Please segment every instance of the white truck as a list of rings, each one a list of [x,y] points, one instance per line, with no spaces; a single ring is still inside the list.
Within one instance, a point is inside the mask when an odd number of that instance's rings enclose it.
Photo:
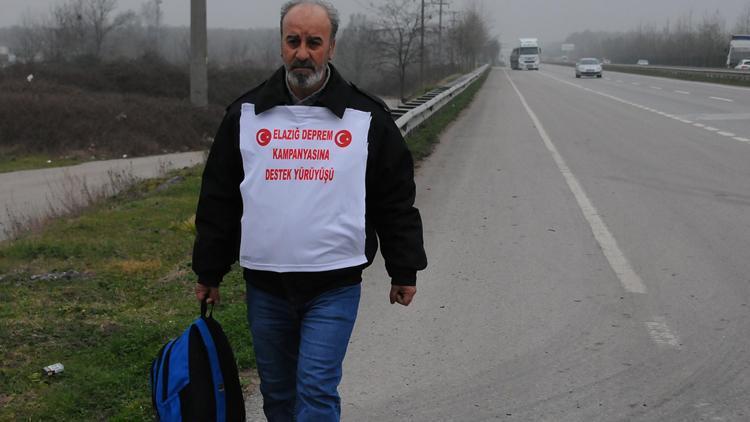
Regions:
[[[744,59],[750,59],[750,35],[732,35],[728,51],[726,66],[729,68],[733,68]]]
[[[537,38],[520,38],[518,47],[514,48],[511,58],[511,62],[512,68],[524,70],[539,70],[541,49]]]

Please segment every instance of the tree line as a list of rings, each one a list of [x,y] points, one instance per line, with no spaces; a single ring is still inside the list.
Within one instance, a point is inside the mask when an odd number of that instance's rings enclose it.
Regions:
[[[439,9],[440,3],[409,0],[383,0],[371,5],[371,14],[357,14],[352,17],[339,38],[336,63],[346,70],[355,83],[370,80],[385,73],[395,76],[398,82],[398,94],[401,99],[405,97],[408,86],[421,86],[425,84],[425,75],[429,75],[431,80],[458,72],[465,72],[471,70],[481,63],[493,63],[498,60],[501,46],[497,38],[491,35],[489,25],[480,9],[475,5],[459,12],[443,11]]]
[[[625,32],[584,31],[570,34],[564,42],[575,44],[575,57],[597,57],[608,58],[614,63],[632,64],[641,59],[647,59],[653,64],[680,66],[715,67],[724,67],[726,63],[728,45],[732,34],[750,34],[750,2],[748,2],[731,27],[718,12],[706,13],[701,18],[696,18],[691,10],[674,20],[669,20],[661,27],[651,24],[643,24],[632,30]]]
[[[337,54],[334,63],[344,69],[346,76],[363,86],[383,94],[398,95],[402,98],[424,85],[456,72],[469,70],[482,62],[492,62],[498,59],[501,45],[491,34],[489,25],[480,9],[474,6],[460,11],[449,10],[447,0],[423,2],[419,0],[372,0],[368,12],[351,16],[337,38]],[[7,42],[21,62],[96,62],[127,59],[149,56],[186,67],[190,59],[189,27],[165,27],[161,0],[145,0],[138,11],[118,12],[118,0],[62,0],[46,14],[25,15],[20,25],[0,33],[0,42]],[[209,62],[216,67],[251,67],[257,69],[271,69],[280,65],[278,28],[254,29],[209,29]]]

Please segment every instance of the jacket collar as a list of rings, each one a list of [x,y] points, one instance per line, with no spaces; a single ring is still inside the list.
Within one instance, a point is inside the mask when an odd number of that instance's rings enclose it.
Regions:
[[[329,64],[330,74],[329,80],[315,103],[316,106],[322,106],[327,108],[339,118],[343,117],[349,99],[350,91],[349,84],[345,81],[332,64]],[[257,97],[255,105],[255,114],[260,114],[276,106],[283,105],[291,105],[291,100],[287,88],[285,80],[286,72],[283,65],[270,77],[260,90]]]

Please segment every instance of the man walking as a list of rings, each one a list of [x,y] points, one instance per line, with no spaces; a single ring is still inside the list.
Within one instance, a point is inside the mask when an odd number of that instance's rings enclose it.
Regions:
[[[358,310],[362,269],[371,264],[379,244],[391,279],[390,302],[408,306],[416,293],[416,272],[426,267],[420,215],[414,205],[413,160],[399,131],[383,103],[346,82],[331,63],[339,21],[335,7],[322,0],[297,0],[286,3],[281,10],[281,52],[284,65],[267,80],[230,105],[216,136],[205,167],[196,220],[197,235],[192,265],[197,275],[196,299],[219,302],[219,284],[234,262],[240,261],[247,287],[248,320],[253,338],[266,418],[270,421],[339,421],[340,401],[337,389],[342,377],[342,364]]]

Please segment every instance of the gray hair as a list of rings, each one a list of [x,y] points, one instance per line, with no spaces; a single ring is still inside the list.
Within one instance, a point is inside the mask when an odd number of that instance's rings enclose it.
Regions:
[[[339,25],[339,15],[337,10],[330,2],[323,0],[291,0],[282,5],[281,11],[280,28],[283,28],[283,20],[289,11],[296,6],[303,4],[313,4],[322,7],[327,12],[331,25],[331,39],[335,40]]]

